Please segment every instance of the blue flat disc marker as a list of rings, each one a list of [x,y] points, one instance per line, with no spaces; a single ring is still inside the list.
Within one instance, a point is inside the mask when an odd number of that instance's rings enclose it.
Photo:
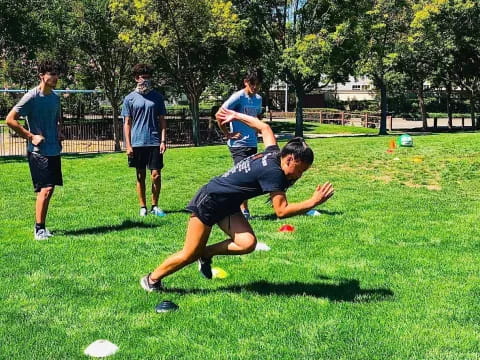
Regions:
[[[166,300],[160,303],[155,307],[155,311],[158,313],[162,313],[174,311],[178,310],[179,306],[174,303],[168,300]]]

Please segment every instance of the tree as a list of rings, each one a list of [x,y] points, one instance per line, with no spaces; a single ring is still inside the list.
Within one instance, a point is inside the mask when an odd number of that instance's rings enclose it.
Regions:
[[[440,51],[441,60],[437,62],[436,78],[441,80],[445,86],[447,95],[451,94],[452,86],[460,87],[469,95],[471,112],[472,124],[480,129],[480,121],[476,121],[477,104],[480,100],[480,39],[478,35],[480,31],[480,5],[478,1],[468,0],[432,0],[428,2],[423,2],[423,6],[416,13],[414,24],[421,31],[433,38],[437,47]],[[451,127],[451,119],[449,122]]]
[[[424,85],[427,79],[431,78],[431,76],[439,59],[435,37],[429,36],[429,34],[419,30],[414,20],[414,11],[421,11],[423,6],[420,4],[407,3],[406,6],[413,6],[413,8],[405,9],[405,13],[408,14],[406,20],[409,21],[409,25],[405,33],[401,33],[396,48],[398,56],[394,62],[394,69],[403,75],[403,80],[404,90],[413,90],[417,96],[422,123],[423,130],[427,130],[427,117],[424,92]]]
[[[224,64],[228,64],[234,54],[232,50],[243,38],[244,25],[234,12],[230,2],[222,0],[167,0],[163,1],[147,0],[133,2],[129,0],[112,0],[111,7],[117,18],[123,25],[122,32],[120,37],[124,43],[132,47],[136,54],[144,58],[151,59],[164,74],[169,83],[178,87],[187,95],[192,116],[194,140],[196,146],[200,144],[199,129],[199,100],[206,87],[218,77],[220,70]]]
[[[258,24],[258,31],[263,34],[269,40],[272,53],[268,55],[278,61],[277,65],[281,73],[280,77],[285,80],[293,87],[296,97],[296,125],[295,132],[296,136],[303,136],[303,102],[306,94],[320,85],[320,79],[325,87],[329,82],[344,82],[352,72],[357,58],[358,50],[356,46],[359,42],[357,38],[357,15],[364,6],[364,1],[302,0],[275,0],[257,1],[237,0],[235,3],[240,12],[250,18],[252,24]]]
[[[13,50],[33,53],[35,48],[43,43],[45,39],[44,33],[41,26],[41,17],[36,10],[37,6],[36,1],[32,0],[17,1],[15,0],[2,0],[0,3],[0,49],[2,49],[0,56],[6,55],[5,53]]]
[[[407,33],[410,22],[410,11],[411,7],[410,0],[370,0],[370,8],[364,14],[362,18],[361,34],[362,42],[361,58],[358,64],[358,72],[371,78],[374,84],[380,91],[380,99],[381,117],[379,135],[387,134],[386,126],[387,106],[387,97],[388,77],[395,73],[395,62],[398,56],[398,45]]]
[[[135,59],[130,46],[119,39],[121,24],[114,20],[113,15],[109,7],[109,0],[77,0],[74,4],[74,10],[76,26],[74,37],[76,43],[88,60],[87,64],[82,64],[83,70],[90,73],[103,88],[106,96],[112,107],[115,150],[120,152],[121,124],[118,120],[119,114],[119,109],[123,96],[132,82],[131,73],[131,68]]]

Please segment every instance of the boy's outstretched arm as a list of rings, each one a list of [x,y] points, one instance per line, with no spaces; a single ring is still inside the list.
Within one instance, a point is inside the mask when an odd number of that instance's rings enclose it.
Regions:
[[[272,130],[269,125],[259,120],[258,118],[223,108],[221,108],[216,116],[222,126],[234,120],[237,120],[256,130],[262,134],[263,142],[266,147],[277,144],[275,136]]]
[[[302,214],[310,210],[316,206],[321,204],[328,200],[334,193],[334,189],[331,183],[328,182],[322,185],[318,185],[310,198],[301,202],[295,203],[288,203],[288,201],[285,192],[274,192],[270,194],[273,206],[276,214],[279,218],[283,218],[290,217],[295,215]]]

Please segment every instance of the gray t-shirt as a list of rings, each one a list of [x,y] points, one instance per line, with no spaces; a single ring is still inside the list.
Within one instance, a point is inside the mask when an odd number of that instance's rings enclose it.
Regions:
[[[41,135],[46,139],[38,146],[38,152],[43,155],[48,156],[56,156],[60,154],[62,147],[58,137],[58,123],[61,115],[60,100],[57,94],[53,92],[47,95],[41,92],[39,87],[35,87],[27,92],[18,103],[14,106],[14,110],[22,116],[26,116],[27,120],[27,124],[30,132],[36,135]],[[33,152],[34,148],[33,144],[29,141],[28,146],[28,151]]]
[[[262,113],[262,99],[260,95],[256,94],[249,96],[245,93],[245,88],[232,94],[230,97],[221,107],[238,112],[255,117]],[[227,143],[229,147],[257,147],[257,135],[256,130],[251,128],[240,121],[232,121],[230,124],[230,131],[242,133],[240,139],[235,140],[230,138]]]
[[[166,111],[163,96],[159,93],[153,90],[145,94],[141,94],[136,91],[132,92],[126,96],[123,103],[121,116],[126,117],[130,117],[132,121],[131,140],[132,147],[159,146],[160,144],[160,132],[158,120],[159,115],[165,115]]]

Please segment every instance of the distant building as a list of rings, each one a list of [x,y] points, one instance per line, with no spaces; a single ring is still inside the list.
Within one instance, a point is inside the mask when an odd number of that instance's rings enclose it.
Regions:
[[[327,100],[333,98],[340,101],[354,101],[375,100],[376,90],[371,80],[366,77],[356,77],[350,76],[348,81],[342,85],[342,83],[330,84],[322,88],[322,92],[324,93]]]

